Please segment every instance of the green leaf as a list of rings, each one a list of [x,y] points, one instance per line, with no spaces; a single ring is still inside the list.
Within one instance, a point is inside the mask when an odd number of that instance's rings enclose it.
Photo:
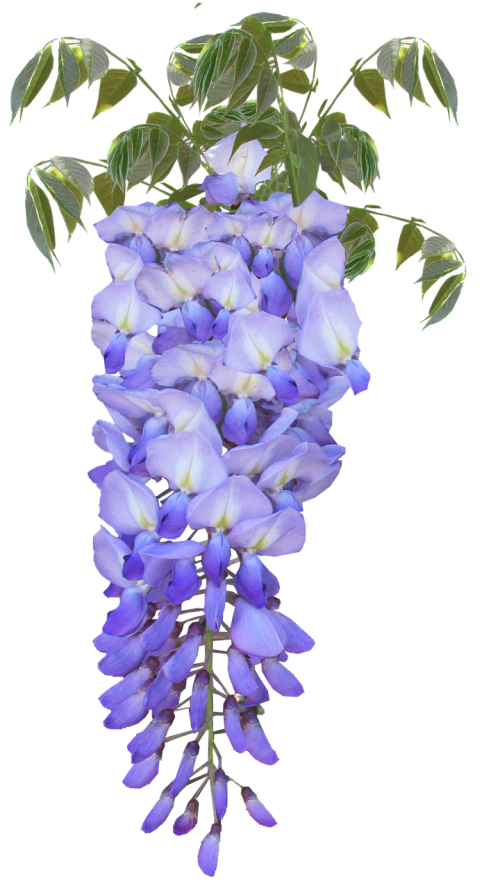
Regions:
[[[423,68],[427,79],[439,101],[447,109],[449,109],[449,104],[447,94],[435,61],[434,55],[429,45],[425,43],[423,58]]]
[[[127,172],[131,172],[141,156],[144,138],[147,134],[144,127],[140,125],[129,129],[126,140],[127,156],[128,163],[127,168]]]
[[[308,78],[304,71],[292,69],[294,70],[288,70],[281,74],[281,83],[284,88],[300,94],[305,94],[309,92],[311,88],[311,86]]]
[[[411,104],[414,96],[418,78],[418,42],[416,39],[408,48],[403,59],[401,71],[401,86],[408,92]]]
[[[169,147],[169,138],[167,130],[157,126],[151,129],[149,136],[149,151],[151,159],[151,174],[154,173],[159,164],[166,154]]]
[[[448,103],[453,115],[454,119],[458,123],[457,117],[458,99],[456,87],[453,77],[443,62],[439,57],[435,51],[433,54],[436,66],[447,97]]]
[[[259,121],[258,123],[241,127],[238,132],[234,141],[231,154],[231,158],[236,151],[242,144],[255,139],[265,139],[273,137],[282,132],[281,128],[274,124],[263,121]]]
[[[177,61],[182,68],[187,71],[192,73],[194,71],[196,64],[195,60],[179,52],[175,52],[174,54]]]
[[[345,272],[346,276],[350,280],[365,272],[373,263],[375,256],[375,239],[369,226],[363,222],[350,222],[338,237],[345,249],[346,259]]]
[[[201,183],[194,183],[172,192],[168,198],[168,202],[179,202],[189,200],[194,197],[202,195],[203,191]]]
[[[79,79],[77,89],[87,80],[87,73],[84,62],[82,51],[79,45],[71,46],[71,50],[75,56],[79,70]],[[65,96],[62,84],[58,76],[55,82],[51,96],[45,107],[63,99]]]
[[[191,75],[183,70],[177,61],[169,62],[167,66],[167,74],[169,82],[172,86],[181,86],[189,84],[191,79]]]
[[[21,112],[21,116],[24,109],[29,106],[34,99],[38,94],[49,77],[53,67],[53,57],[51,44],[43,49],[38,63],[23,97],[20,108]]]
[[[80,189],[72,185],[57,168],[51,167],[47,172],[53,175],[65,184],[74,196],[78,204],[80,214],[83,206],[83,195]],[[77,226],[77,220],[69,214],[60,206],[59,207],[60,211],[66,226],[68,233],[68,241],[70,240]]]
[[[214,36],[212,35],[203,35],[203,36],[191,39],[182,44],[180,44],[180,48],[186,52],[194,54],[199,54],[202,50],[207,42]]]
[[[262,68],[257,87],[257,104],[256,108],[255,121],[257,121],[260,117],[274,102],[278,94],[278,82],[274,73],[268,67]]]
[[[278,148],[268,151],[266,155],[263,159],[256,172],[257,174],[268,167],[278,163],[285,158],[287,153],[285,149]]]
[[[115,185],[119,185],[122,190],[124,190],[129,169],[130,155],[130,150],[128,146],[128,131],[118,139],[113,142],[108,155],[108,174]]]
[[[247,77],[233,92],[227,107],[227,113],[243,105],[250,95],[257,84],[262,67],[256,64]]]
[[[92,178],[85,167],[74,158],[70,157],[54,156],[51,160],[52,165],[62,174],[69,184],[79,191],[88,200],[93,188],[93,182]]]
[[[317,57],[317,49],[315,41],[310,41],[306,46],[301,49],[298,53],[288,60],[288,64],[292,65],[293,68],[303,70],[313,65]]]
[[[262,23],[279,23],[277,22],[285,23],[290,21],[289,17],[278,14],[272,13],[263,12],[259,13],[251,14],[251,17]],[[245,23],[247,19],[245,18],[236,23],[236,26],[241,26]]]
[[[390,81],[392,86],[394,86],[395,75],[401,44],[401,40],[398,38],[389,41],[382,46],[377,58],[377,67],[380,74],[386,79]]]
[[[248,35],[244,35],[239,46],[235,62],[234,71],[234,77],[233,90],[237,89],[249,75],[255,62],[257,55],[257,48],[252,37]]]
[[[11,94],[11,113],[12,111],[11,123],[15,118],[19,109],[20,109],[25,95],[29,87],[38,65],[41,59],[42,53],[38,52],[26,65],[16,78],[14,82]]]
[[[81,38],[80,43],[84,62],[87,73],[89,86],[90,87],[94,81],[101,79],[106,73],[109,67],[109,57],[103,47],[98,43],[88,38]]]
[[[176,104],[180,106],[184,106],[189,105],[193,103],[195,98],[192,86],[191,84],[187,85],[184,85],[179,88],[176,95]]]
[[[379,72],[375,69],[364,69],[355,74],[354,81],[354,85],[365,99],[374,107],[384,113],[390,118],[390,114],[388,109],[385,90],[385,84],[383,79]]]
[[[196,150],[190,146],[184,143],[180,143],[178,150],[178,161],[182,176],[184,187],[188,184],[190,178],[199,168],[201,164],[200,156]]]
[[[94,186],[94,191],[105,212],[108,216],[119,206],[123,206],[125,201],[124,191],[118,187],[115,187],[113,182],[106,172],[96,175],[93,180]]]
[[[38,169],[37,173],[40,179],[54,199],[60,209],[75,220],[79,224],[84,228],[81,218],[81,209],[75,196],[66,184],[54,174]]]
[[[316,145],[313,141],[301,133],[292,130],[290,134],[290,145],[294,155],[294,160],[299,162],[298,172],[295,176],[297,185],[299,203],[302,203],[316,187],[316,182],[319,169],[319,160]]]
[[[271,53],[273,49],[273,42],[270,30],[265,27],[258,18],[261,14],[256,14],[258,15],[246,17],[241,23],[242,31],[248,32],[252,36],[267,58]]]
[[[347,215],[347,223],[348,225],[354,222],[361,222],[367,226],[372,233],[378,230],[379,226],[374,216],[369,213],[367,209],[355,207],[349,207],[349,211]]]
[[[58,79],[63,91],[66,102],[68,105],[70,94],[79,87],[80,73],[78,63],[74,52],[70,46],[64,41],[60,39],[58,54]]]
[[[153,176],[151,177],[150,188],[154,185],[164,180],[169,174],[177,160],[177,156],[179,143],[171,143],[167,152],[164,157],[160,162]]]
[[[440,235],[438,236],[433,236],[424,241],[422,248],[422,257],[427,258],[449,252],[452,252],[456,250],[455,244],[445,237]]]
[[[408,259],[420,250],[424,241],[424,237],[416,224],[412,223],[407,223],[402,229],[397,248],[397,261],[396,270]]]
[[[198,100],[199,106],[201,109],[209,90],[215,74],[215,67],[217,62],[218,48],[217,41],[206,48],[200,55],[197,61],[191,84],[195,98]]]
[[[421,277],[415,282],[419,282],[432,280],[436,280],[449,272],[461,267],[464,263],[460,260],[450,259],[441,259],[431,263],[425,268]]]
[[[93,119],[101,113],[112,108],[128,95],[137,84],[137,77],[133,72],[120,69],[110,69],[100,80],[98,100]]]
[[[441,286],[432,304],[428,317],[429,319],[423,328],[424,329],[429,326],[438,323],[447,317],[453,310],[461,293],[466,274],[459,274],[451,277],[445,282]]]
[[[235,44],[235,35],[231,32],[224,32],[215,44],[217,47],[217,53],[214,74],[214,79],[216,80],[224,75],[228,68],[233,56],[233,51]]]
[[[278,56],[285,56],[299,46],[305,34],[305,28],[303,27],[295,31],[287,37],[275,43],[275,51]]]
[[[30,176],[26,188],[26,218],[29,231],[36,245],[54,269],[52,256],[55,246],[55,235],[53,217],[49,201],[45,193]]]
[[[147,124],[157,125],[168,131],[169,135],[174,137],[174,141],[184,138],[188,135],[182,122],[176,117],[160,112],[153,112],[147,116]]]

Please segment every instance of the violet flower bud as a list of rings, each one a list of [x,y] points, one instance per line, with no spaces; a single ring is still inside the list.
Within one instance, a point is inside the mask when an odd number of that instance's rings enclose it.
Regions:
[[[210,832],[205,837],[202,841],[198,854],[198,864],[201,870],[205,875],[214,876],[217,868],[220,842],[221,828],[221,823],[214,823],[211,828]]]
[[[259,278],[267,277],[273,270],[273,256],[272,251],[268,248],[260,248],[254,257],[251,268],[252,272]]]
[[[185,530],[187,526],[186,517],[186,511],[189,501],[187,494],[179,491],[170,495],[161,506],[159,514],[158,534],[160,538],[172,540],[178,538]]]
[[[214,778],[213,796],[216,812],[220,820],[222,820],[226,812],[228,803],[228,793],[227,786],[230,779],[220,767],[215,771]]]
[[[262,660],[262,669],[265,677],[271,687],[278,693],[284,696],[289,696],[296,697],[304,693],[304,688],[295,676],[277,659],[272,658]]]
[[[261,307],[263,311],[281,317],[287,314],[292,304],[292,297],[288,288],[280,275],[272,271],[268,276],[262,279],[261,288]]]
[[[270,765],[274,764],[279,760],[277,754],[272,748],[255,714],[252,710],[248,710],[243,713],[241,722],[244,735],[248,750],[253,757],[258,761],[264,764]]]
[[[219,584],[224,578],[227,566],[229,562],[231,549],[227,539],[223,534],[219,533],[213,535],[208,542],[202,555],[202,563],[203,569],[208,578],[215,584]]]
[[[187,634],[183,639],[180,647],[174,654],[165,664],[163,668],[168,679],[173,682],[178,682],[186,679],[196,659],[203,635],[204,627],[198,622],[190,625]]]
[[[195,301],[184,302],[181,311],[182,316],[187,333],[196,340],[201,341],[211,339],[214,318],[211,313],[206,307]]]
[[[257,415],[254,402],[247,398],[239,398],[233,404],[226,413],[223,424],[222,429],[223,434],[226,439],[238,445],[243,445],[247,443],[253,435],[257,426]]]
[[[141,828],[145,833],[150,833],[154,831],[165,822],[172,810],[174,805],[174,797],[170,795],[171,783],[162,793],[160,797],[146,817]]]
[[[160,756],[156,753],[137,763],[133,764],[123,780],[124,785],[130,788],[141,788],[149,784],[158,775]]]
[[[234,750],[238,753],[243,753],[247,748],[247,742],[241,724],[239,708],[236,698],[234,696],[230,696],[225,699],[223,710],[224,712],[224,725],[227,736]]]
[[[274,363],[268,369],[266,374],[274,389],[279,399],[288,405],[297,404],[300,400],[297,384],[293,378]]]
[[[172,783],[170,792],[172,796],[178,795],[186,785],[190,779],[192,775],[197,757],[199,753],[199,745],[197,741],[189,741],[185,747],[177,773]]]
[[[185,835],[196,827],[198,820],[199,804],[196,799],[192,799],[188,803],[183,814],[176,819],[173,826],[173,833],[178,836]]]
[[[179,558],[174,561],[172,567],[172,580],[166,590],[165,594],[169,601],[179,604],[191,598],[199,591],[201,584],[201,579],[198,575],[193,560],[188,558]]]
[[[222,623],[225,609],[226,599],[226,582],[221,580],[219,584],[214,583],[209,579],[206,586],[204,607],[207,624],[212,631],[218,631]]]
[[[229,677],[236,693],[247,696],[256,691],[258,687],[255,676],[245,655],[231,645],[228,651],[228,669]]]
[[[246,809],[250,816],[259,824],[263,826],[270,827],[277,825],[275,820],[270,813],[259,800],[256,794],[248,787],[245,787],[240,791],[245,804]]]
[[[208,695],[210,683],[210,675],[206,669],[202,669],[195,675],[190,703],[190,719],[192,730],[198,732],[204,720],[207,706]]]
[[[132,763],[136,763],[142,761],[151,755],[161,747],[170,728],[175,718],[175,713],[171,710],[162,710],[152,722],[142,731],[137,734],[129,743],[127,747],[132,757]]]

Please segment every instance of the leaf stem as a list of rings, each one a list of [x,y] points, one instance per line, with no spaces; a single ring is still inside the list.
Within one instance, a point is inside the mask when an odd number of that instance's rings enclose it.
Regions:
[[[414,218],[410,219],[385,213],[368,207],[367,210],[370,214],[382,216],[406,223],[412,223],[430,232],[431,233],[444,238],[447,237],[437,230],[431,228],[425,224],[417,221]],[[466,263],[460,251],[456,249],[455,251],[462,261],[462,262]],[[349,209],[360,209],[356,207],[349,207]]]
[[[273,46],[273,55],[275,66],[275,75],[277,79],[279,88],[278,102],[284,133],[287,156],[287,169],[291,193],[294,206],[298,206],[300,202],[296,177],[296,172],[292,158],[289,135],[289,127],[288,110],[284,96],[284,92],[280,75],[278,60],[274,45]]]

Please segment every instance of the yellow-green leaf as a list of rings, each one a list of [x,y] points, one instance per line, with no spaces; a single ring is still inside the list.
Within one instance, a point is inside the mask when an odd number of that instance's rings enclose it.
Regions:
[[[132,91],[137,84],[137,77],[133,72],[120,69],[110,69],[103,77],[100,81],[99,88],[99,94],[96,109],[94,113],[93,118],[104,111],[108,110],[116,105]]]
[[[117,186],[115,187],[110,177],[105,172],[95,176],[93,181],[94,185],[94,191],[98,199],[107,215],[111,214],[117,206],[123,206],[125,201],[124,191]]]
[[[374,107],[384,113],[390,118],[390,115],[387,104],[384,79],[376,69],[363,69],[356,74],[354,78],[354,84],[363,97]]]
[[[396,270],[408,259],[420,250],[424,241],[424,237],[418,226],[413,223],[407,223],[402,229],[397,248],[397,261]]]
[[[298,69],[292,69],[284,72],[281,76],[281,80],[282,86],[290,91],[302,94],[307,94],[310,90],[310,83],[305,71]]]

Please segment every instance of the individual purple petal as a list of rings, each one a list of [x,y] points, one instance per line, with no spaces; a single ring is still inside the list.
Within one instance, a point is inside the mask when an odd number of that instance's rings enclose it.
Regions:
[[[208,876],[214,876],[217,868],[219,852],[221,829],[220,823],[214,823],[209,832],[202,841],[198,854],[198,864],[202,872]]]
[[[176,251],[183,250],[189,250],[196,244],[209,239],[206,230],[211,221],[211,214],[205,207],[201,206],[194,207],[186,212],[176,202],[159,208],[146,228],[146,233],[157,248]]]
[[[226,582],[222,580],[215,584],[212,580],[208,579],[205,591],[204,609],[208,627],[214,631],[219,631],[223,619],[226,601]]]
[[[283,645],[284,649],[290,653],[301,653],[311,650],[315,643],[313,639],[290,618],[279,612],[273,609],[267,612],[272,624],[280,634],[284,634],[285,640]]]
[[[134,764],[144,760],[150,756],[161,747],[170,728],[175,718],[175,713],[171,710],[163,710],[149,724],[146,728],[135,736],[126,747],[132,756],[132,761]]]
[[[163,503],[160,509],[159,515],[160,519],[158,526],[158,533],[161,538],[172,540],[182,535],[187,525],[186,512],[189,502],[189,498],[185,493],[177,492],[169,496]]]
[[[238,704],[234,696],[230,696],[226,698],[224,705],[224,727],[228,738],[234,750],[238,753],[243,753],[247,748],[247,742],[242,729]]]
[[[368,371],[358,359],[353,359],[348,361],[345,368],[345,373],[348,378],[354,394],[357,394],[367,389],[370,379],[370,374]]]
[[[154,366],[152,374],[157,383],[163,386],[175,386],[183,380],[194,379],[205,380],[216,366],[221,363],[224,350],[223,344],[218,342],[210,342],[208,343],[193,343],[186,345],[181,345],[169,349],[163,353]]]
[[[285,319],[280,318],[261,312],[252,312],[247,314],[233,314],[230,320],[228,336],[224,360],[225,365],[241,371],[250,373],[265,370],[272,362],[282,347],[289,345],[294,341],[293,331]]]
[[[203,293],[205,299],[214,300],[222,307],[232,311],[240,309],[246,306],[255,299],[255,293],[243,274],[238,271],[226,269],[218,272],[206,281],[204,286]]]
[[[221,365],[212,370],[211,378],[216,384],[220,392],[227,395],[235,395],[242,398],[251,398],[253,401],[262,399],[270,401],[274,398],[275,394],[273,387],[266,377],[258,373],[246,373]]]
[[[147,467],[154,477],[164,477],[173,485],[182,491],[189,494],[201,492],[223,481],[227,475],[227,471],[221,459],[215,452],[209,442],[196,432],[177,432],[172,435],[161,437],[151,442],[148,447]]]
[[[98,222],[94,226],[99,237],[107,243],[120,243],[129,238],[140,236],[144,233],[150,220],[158,211],[156,205],[150,201],[137,206],[119,206],[106,218]]]
[[[271,175],[271,167],[266,168],[257,173],[259,167],[266,156],[266,152],[258,140],[251,140],[238,147],[231,157],[231,153],[237,133],[219,141],[205,152],[204,156],[216,173],[222,176],[233,172],[237,180],[239,191],[245,194],[253,194],[258,182],[269,179]]]
[[[245,228],[244,232],[245,236],[251,245],[255,246],[259,246],[273,250],[284,250],[296,234],[296,223],[287,215],[283,215],[275,218],[270,214],[265,212],[258,215],[254,215],[252,219]]]
[[[172,810],[174,805],[174,798],[170,795],[169,786],[162,793],[160,797],[146,817],[141,828],[145,833],[150,833],[154,831],[165,822]]]
[[[229,677],[236,693],[247,696],[247,695],[256,691],[258,686],[256,681],[255,676],[245,655],[232,645],[228,649],[228,667]]]
[[[176,819],[173,826],[173,833],[178,836],[185,835],[197,826],[198,819],[199,803],[195,798],[189,801],[183,814]]]
[[[230,547],[226,537],[223,534],[219,533],[212,536],[208,542],[202,556],[202,563],[203,569],[208,578],[215,584],[220,583],[224,578],[227,566],[230,559]],[[202,497],[206,498],[207,494],[202,494],[198,499]]]
[[[251,706],[257,706],[269,701],[270,698],[268,690],[255,670],[254,671],[254,675],[257,686],[255,690],[246,695],[248,703],[244,704],[248,707]]]
[[[206,340],[211,339],[214,319],[211,313],[206,307],[195,301],[191,301],[183,304],[181,311],[182,316],[187,333],[196,340]]]
[[[226,479],[220,484],[199,495],[192,500],[187,510],[187,519],[189,524],[193,529],[211,527],[223,531],[231,528],[245,517],[251,518],[263,517],[272,513],[272,507],[267,497],[261,493],[249,478],[236,475]],[[226,547],[221,540],[217,545]]]
[[[228,793],[227,786],[230,779],[220,767],[215,771],[214,778],[213,795],[216,812],[220,820],[222,820],[227,810],[228,802]]]
[[[118,471],[114,471],[106,476],[102,488],[100,502],[100,517],[119,533],[136,534],[144,530],[155,531],[158,518],[158,509],[156,497],[148,487]]]
[[[119,244],[110,244],[107,248],[105,254],[106,263],[111,275],[114,280],[127,280],[134,281],[143,265],[143,263],[137,252]]]
[[[145,716],[148,710],[145,691],[141,690],[133,694],[118,705],[116,708],[112,709],[104,721],[104,726],[109,729],[121,729],[129,727],[139,723]]]
[[[106,529],[102,527],[94,537],[94,560],[97,570],[107,579],[111,582],[124,587],[130,585],[129,581],[125,580],[122,576],[123,563],[126,555],[130,555],[131,551],[128,545],[122,540],[114,536]]]
[[[236,591],[247,601],[256,608],[261,608],[265,607],[267,600],[263,575],[263,566],[261,561],[255,553],[244,557],[235,576],[235,583]]]
[[[305,257],[312,251],[313,247],[309,240],[303,235],[298,235],[287,247],[285,251],[284,264],[286,274],[289,284],[296,290],[298,286],[301,278]]]
[[[288,554],[300,551],[305,541],[305,523],[302,514],[292,509],[286,509],[264,518],[257,518],[241,521],[233,528],[229,535],[229,542],[233,548],[241,548],[267,555],[277,555]]]
[[[248,750],[253,757],[258,761],[264,764],[270,765],[274,764],[279,760],[277,754],[272,748],[254,712],[247,710],[242,714],[242,727]]]
[[[274,315],[281,317],[287,314],[292,304],[292,297],[282,277],[273,271],[269,275],[263,278],[261,286],[261,306],[262,310]]]
[[[172,580],[166,590],[165,594],[169,601],[179,604],[191,598],[199,591],[201,584],[201,579],[192,560],[187,558],[174,561],[172,567]]]
[[[213,335],[214,339],[220,340],[224,338],[227,334],[230,315],[230,311],[227,309],[221,309],[217,315],[213,325]]]
[[[301,503],[314,498],[330,487],[334,480],[338,477],[342,464],[339,462],[333,464],[331,471],[318,480],[310,482],[308,481],[299,481],[294,491],[297,501]]]
[[[103,674],[111,676],[124,676],[139,666],[147,654],[143,649],[139,635],[135,635],[120,641],[119,645],[108,653],[98,664],[98,668]]]
[[[117,331],[113,336],[103,353],[105,369],[106,373],[116,373],[123,367],[125,356],[126,348],[128,340],[126,334]]]
[[[230,206],[235,202],[239,192],[238,183],[235,174],[230,172],[223,175],[210,175],[204,178],[202,185],[208,205],[221,204],[225,206]]]
[[[158,666],[158,662],[154,658],[150,658],[149,662],[147,661],[140,667],[132,672],[107,690],[99,698],[99,702],[106,708],[110,710],[115,709],[130,696],[141,689],[150,678],[154,668]]]
[[[149,784],[158,775],[160,757],[155,753],[148,758],[138,763],[133,764],[123,780],[124,785],[130,788],[141,788]]]
[[[316,293],[310,298],[298,337],[297,346],[299,354],[311,359],[325,367],[334,367],[348,363],[358,347],[357,339],[361,323],[348,291],[338,288],[329,292]]]
[[[285,632],[278,623],[272,621],[272,613],[266,608],[256,608],[239,596],[236,600],[234,616],[231,626],[231,639],[234,646],[243,653],[260,658],[277,656],[285,647],[287,636]]]
[[[317,191],[313,191],[300,205],[287,210],[287,214],[296,222],[298,235],[305,233],[325,238],[340,234],[346,226],[348,207],[323,198]]]
[[[296,447],[291,454],[269,466],[262,474],[258,486],[262,489],[272,489],[277,490],[283,488],[290,480],[300,478],[309,481],[315,481],[323,477],[328,473],[329,467],[328,458],[321,447],[314,443],[308,443],[304,442]]]
[[[191,390],[191,394],[202,402],[209,416],[214,423],[219,423],[222,416],[222,404],[221,397],[214,383],[209,379],[202,379],[195,382]]]
[[[147,590],[138,586],[130,586],[123,590],[118,606],[114,611],[110,612],[106,621],[103,627],[103,631],[107,634],[121,636],[127,635],[131,633],[140,626],[147,609]]]
[[[272,658],[262,660],[262,669],[265,677],[271,687],[277,692],[284,696],[290,696],[295,697],[299,696],[304,692],[304,688],[295,676],[281,663],[276,659]]]
[[[168,679],[173,682],[178,682],[186,679],[196,659],[203,634],[203,628],[198,622],[189,627],[187,635],[183,639],[179,649],[164,665],[164,672]]]
[[[223,460],[229,473],[249,476],[261,473],[267,466],[291,453],[297,445],[291,437],[282,435],[277,436],[264,443],[233,448],[224,454]],[[258,517],[256,514],[251,517]]]
[[[326,292],[343,287],[345,266],[345,251],[343,246],[336,237],[331,237],[319,245],[305,258],[300,282],[298,286],[295,306],[297,318],[300,325],[304,323],[307,309],[314,294]]]
[[[118,467],[126,473],[129,469],[129,459],[130,445],[125,439],[122,432],[112,423],[100,420],[93,425],[92,433],[95,443],[102,449],[107,452],[111,453]]]
[[[264,806],[253,791],[248,786],[241,789],[241,794],[245,804],[246,810],[255,821],[262,826],[271,827],[277,825],[275,820],[270,813]]]
[[[195,675],[190,703],[190,721],[193,732],[198,732],[204,720],[207,704],[210,681],[210,675],[206,669],[202,669]]]
[[[292,405],[300,402],[300,398],[297,385],[294,379],[281,368],[273,363],[267,370],[266,374],[274,389],[278,398],[284,403],[288,405]]]
[[[267,277],[273,271],[273,255],[271,250],[267,247],[258,250],[255,255],[252,262],[251,269],[253,273],[257,277],[262,279]]]
[[[154,399],[154,407],[165,411],[168,421],[175,431],[197,432],[208,439],[216,453],[220,453],[222,448],[221,437],[204,404],[202,399],[190,393],[173,389],[169,389],[158,392]]]
[[[157,618],[141,635],[141,641],[145,650],[150,651],[154,651],[159,650],[173,631],[181,609],[179,605],[175,605],[167,603],[160,611]]]
[[[189,741],[185,747],[177,773],[172,783],[170,792],[173,797],[179,794],[186,785],[192,775],[199,751],[199,744],[195,741]]]
[[[161,319],[160,312],[140,297],[133,281],[118,280],[113,282],[95,296],[92,303],[92,317],[97,320],[104,320],[113,325],[121,332],[128,335],[138,334],[146,331],[155,324],[159,323]]]
[[[169,707],[169,699],[174,684],[167,678],[163,669],[161,669],[157,676],[147,690],[147,707],[152,710],[153,718],[162,710],[168,708],[175,708],[175,704]]]
[[[222,429],[223,434],[226,439],[238,445],[242,445],[247,443],[253,435],[257,426],[257,416],[254,404],[249,398],[241,398],[236,400],[226,413],[223,424]]]
[[[242,235],[238,235],[227,240],[234,248],[238,250],[244,262],[248,265],[250,264],[252,257],[252,250],[246,238]]]

